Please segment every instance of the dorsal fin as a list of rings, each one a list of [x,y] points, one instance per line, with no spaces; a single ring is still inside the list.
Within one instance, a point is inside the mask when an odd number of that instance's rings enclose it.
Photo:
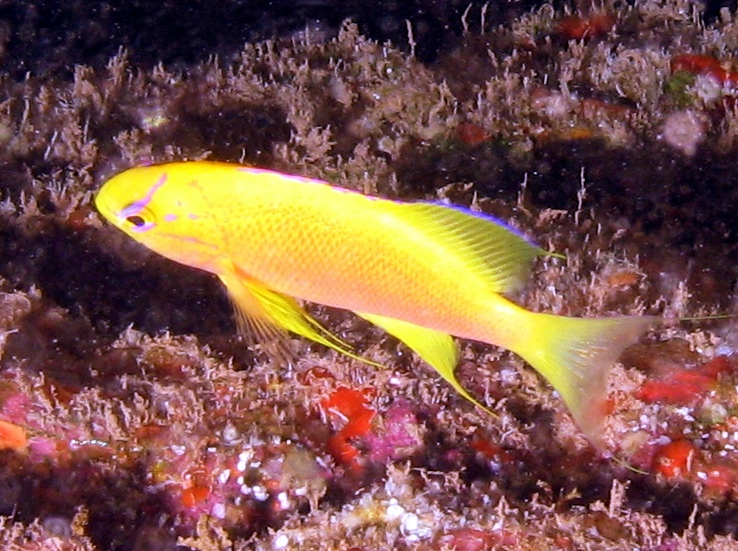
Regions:
[[[465,209],[441,204],[421,202],[422,203],[396,203],[389,209],[398,220],[408,226],[405,231],[415,230],[464,263],[467,269],[487,282],[491,291],[501,293],[513,291],[522,286],[530,270],[531,263],[535,257],[549,253],[530,242],[517,232],[502,222],[491,217]]]

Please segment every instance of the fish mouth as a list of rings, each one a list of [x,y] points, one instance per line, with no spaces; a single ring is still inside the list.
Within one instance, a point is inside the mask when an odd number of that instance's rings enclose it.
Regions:
[[[106,204],[100,200],[100,194],[94,198],[94,205],[97,211],[106,218],[109,218],[110,210]]]
[[[94,197],[94,205],[97,210],[106,220],[115,225],[119,225],[119,212],[115,210],[111,207],[110,202],[107,198],[107,194],[104,188]]]

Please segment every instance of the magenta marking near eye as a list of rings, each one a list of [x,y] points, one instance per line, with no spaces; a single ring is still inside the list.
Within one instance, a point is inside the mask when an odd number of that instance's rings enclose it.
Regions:
[[[132,203],[120,211],[120,216],[124,218],[138,214],[142,210],[150,203],[155,192],[162,186],[163,186],[167,179],[167,174],[163,173],[160,177],[151,187],[143,198]],[[145,226],[141,226],[141,228],[145,228]],[[145,231],[144,229],[139,231]]]
[[[172,214],[170,213],[165,215],[164,220],[170,222],[174,221],[178,219],[178,217],[176,214]]]
[[[197,220],[201,217],[199,215],[192,213],[190,213],[186,216],[191,220]]]
[[[139,226],[135,226],[131,228],[131,231],[137,232],[138,233],[145,232],[155,227],[155,224],[152,222],[148,222],[144,224]]]

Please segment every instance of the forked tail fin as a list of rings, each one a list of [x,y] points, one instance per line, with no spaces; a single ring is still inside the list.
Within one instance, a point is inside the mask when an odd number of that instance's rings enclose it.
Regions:
[[[659,321],[659,317],[641,316],[605,318],[576,318],[529,312],[529,337],[514,350],[551,383],[561,396],[581,430],[596,447],[603,449],[602,431],[606,413],[607,385],[607,374],[624,349],[635,342],[644,331]]]

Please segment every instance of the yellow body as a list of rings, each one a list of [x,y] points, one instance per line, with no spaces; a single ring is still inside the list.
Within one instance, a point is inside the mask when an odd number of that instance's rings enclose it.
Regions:
[[[592,442],[599,443],[606,371],[622,350],[652,322],[651,318],[628,317],[590,320],[531,313],[501,296],[521,284],[534,257],[545,253],[499,222],[461,209],[428,203],[403,203],[366,196],[313,180],[230,164],[207,162],[184,162],[130,169],[107,182],[95,200],[102,215],[136,240],[170,259],[217,274],[228,290],[239,315],[240,325],[262,341],[281,340],[286,329],[350,354],[345,344],[322,329],[292,298],[348,309],[379,325],[413,348],[464,396],[476,403],[453,377],[457,351],[449,335],[491,343],[518,352],[555,386]]]

